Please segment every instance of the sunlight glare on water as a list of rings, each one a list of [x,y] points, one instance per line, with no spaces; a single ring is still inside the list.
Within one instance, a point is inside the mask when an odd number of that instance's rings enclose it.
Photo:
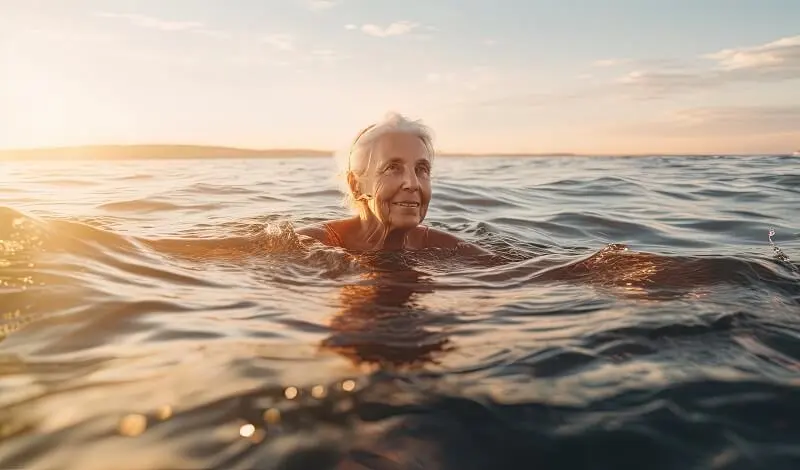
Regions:
[[[361,254],[301,244],[291,228],[345,215],[333,176],[334,162],[324,159],[0,162],[0,468],[53,469],[234,468],[402,468],[473,469],[496,468],[797,468],[800,424],[800,227],[796,216],[800,175],[789,156],[700,158],[441,158],[435,163],[433,200],[425,222],[483,246],[498,255],[489,265],[436,249],[413,253]]]

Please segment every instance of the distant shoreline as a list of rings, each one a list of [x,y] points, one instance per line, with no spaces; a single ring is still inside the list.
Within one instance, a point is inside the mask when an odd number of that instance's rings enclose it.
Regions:
[[[0,150],[0,161],[23,160],[136,160],[205,159],[254,159],[287,158],[329,157],[334,156],[334,151],[315,149],[253,149],[219,146],[183,145],[144,145],[100,145]],[[616,155],[606,154],[580,154],[563,152],[543,153],[467,153],[441,152],[438,156],[449,157],[520,157],[615,157],[682,156],[713,156],[717,154],[620,154]]]
[[[137,159],[209,159],[232,158],[285,158],[330,157],[334,156],[334,151],[330,150],[289,148],[285,149],[253,149],[217,146],[181,145],[144,145],[103,145],[0,150],[0,160],[114,160]],[[437,155],[444,156],[475,157],[489,156],[496,157],[551,156],[576,156],[570,153],[530,154],[498,153],[460,153],[444,152]]]
[[[94,146],[59,147],[0,150],[0,160],[115,160],[138,159],[206,159],[233,158],[282,158],[326,156],[331,156],[332,152],[324,150],[310,149],[266,149],[262,150],[217,146],[175,145],[100,145]]]

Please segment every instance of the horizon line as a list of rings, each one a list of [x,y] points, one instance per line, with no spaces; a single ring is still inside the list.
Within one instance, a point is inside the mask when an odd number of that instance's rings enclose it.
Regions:
[[[230,153],[254,157],[263,156],[280,157],[283,152],[288,157],[336,155],[336,151],[330,149],[295,147],[283,147],[257,148],[211,144],[157,143],[143,143],[141,144],[106,144],[64,145],[8,148],[0,147],[0,159],[6,159],[20,153],[43,157],[43,154],[54,154],[96,150],[151,150],[160,149],[164,150],[203,151],[210,151],[220,153],[228,153],[227,157],[234,157]],[[437,156],[462,156],[466,157],[475,156],[521,156],[644,156],[721,156],[728,155],[745,156],[768,155],[792,155],[798,151],[790,151],[783,153],[762,152],[744,153],[704,152],[604,152],[600,153],[560,151],[546,152],[539,151],[523,152],[478,152],[443,150],[436,152]],[[204,157],[198,155],[194,157],[185,156],[182,158],[216,158],[210,155]],[[154,154],[148,158],[156,159],[169,157],[160,157]],[[226,158],[223,154],[217,158]]]

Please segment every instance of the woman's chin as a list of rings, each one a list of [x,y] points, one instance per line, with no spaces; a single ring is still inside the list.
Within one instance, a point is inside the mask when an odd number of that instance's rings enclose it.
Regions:
[[[404,215],[400,216],[396,216],[392,218],[392,227],[400,229],[411,229],[417,226],[421,223],[421,218],[417,215]]]

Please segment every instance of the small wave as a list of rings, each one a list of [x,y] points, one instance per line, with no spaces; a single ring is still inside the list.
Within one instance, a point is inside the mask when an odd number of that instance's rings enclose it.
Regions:
[[[437,201],[437,205],[442,204],[446,205],[449,204],[456,208],[454,212],[463,213],[466,208],[489,208],[518,207],[518,202],[499,191],[490,195],[486,192],[477,188],[469,188],[453,185],[442,185],[445,189],[435,195]]]
[[[312,199],[321,198],[331,198],[340,197],[340,193],[336,190],[332,189],[326,189],[324,190],[302,191],[296,193],[293,197],[302,198],[308,198]]]
[[[64,186],[83,187],[94,186],[99,184],[99,182],[90,180],[78,179],[40,179],[35,181],[38,184],[42,184],[58,186]]]
[[[175,211],[183,211],[187,210],[200,211],[212,210],[222,207],[221,203],[203,204],[179,204],[148,199],[140,199],[138,200],[131,200],[106,203],[99,206],[100,209],[116,212],[152,212]]]
[[[725,200],[726,199],[730,199],[735,200],[740,203],[750,203],[757,204],[767,198],[764,193],[759,191],[739,190],[708,188],[693,190],[693,194],[704,198]]]
[[[258,191],[244,187],[231,185],[221,185],[206,183],[196,183],[183,190],[183,192],[205,195],[237,195],[258,193]]]
[[[157,175],[149,174],[135,174],[131,175],[118,176],[116,179],[120,181],[138,181],[154,179]]]
[[[653,233],[653,228],[647,224],[604,215],[592,212],[584,211],[586,212],[560,212],[546,219],[545,222],[559,226],[566,227],[580,227],[580,231],[602,235],[608,241],[624,239],[634,233],[641,237],[649,232]]]
[[[617,197],[628,197],[641,192],[645,190],[643,185],[636,181],[630,178],[601,176],[601,177],[582,179],[562,179],[538,186],[538,189],[557,192],[561,195],[584,197],[589,193],[598,198]]]
[[[722,284],[749,286],[762,283],[772,290],[776,290],[791,296],[800,295],[800,277],[769,260],[719,256],[668,256],[631,251],[624,245],[613,244],[602,250],[584,257],[559,261],[559,257],[545,257],[497,266],[489,271],[472,273],[471,277],[485,287],[493,285],[505,289],[534,282],[577,282],[600,286],[615,286],[630,289],[633,294],[652,293],[653,299],[673,292],[678,296],[683,296],[697,288]],[[473,285],[467,282],[464,287]]]
[[[752,181],[759,183],[764,183],[779,186],[785,189],[795,189],[800,188],[800,174],[774,174],[770,175],[751,175]]]
[[[714,377],[678,380],[649,389],[635,387],[624,393],[586,397],[565,405],[563,395],[577,395],[577,387],[564,386],[560,394],[523,400],[502,395],[426,387],[403,375],[376,374],[358,381],[340,380],[312,386],[291,387],[291,400],[283,387],[257,387],[177,409],[161,406],[136,405],[137,413],[119,413],[120,419],[113,423],[89,419],[84,411],[74,412],[69,428],[57,428],[49,435],[24,436],[39,423],[51,421],[21,405],[5,421],[9,427],[3,461],[11,466],[48,467],[69,452],[60,449],[54,453],[24,452],[22,443],[50,448],[58,438],[68,445],[83,443],[83,450],[94,456],[83,460],[92,469],[110,463],[111,448],[102,439],[84,437],[110,433],[128,435],[112,448],[127,453],[129,466],[145,467],[155,459],[164,467],[331,469],[347,465],[368,468],[413,468],[421,462],[441,470],[504,468],[605,468],[636,469],[645,461],[650,468],[748,468],[766,463],[771,468],[791,468],[797,459],[792,450],[800,431],[788,416],[799,411],[800,392],[792,385],[743,378],[737,383]],[[65,390],[48,400],[48,408],[94,389]],[[537,387],[520,384],[519,389],[533,395]],[[539,388],[550,390],[551,381],[542,379]],[[119,394],[133,395],[118,384]],[[101,408],[117,411],[117,407],[107,403]]]
[[[689,201],[697,201],[702,199],[702,197],[698,195],[687,192],[682,192],[670,190],[660,189],[654,189],[653,192],[659,195],[667,196],[667,197],[680,200]]]

